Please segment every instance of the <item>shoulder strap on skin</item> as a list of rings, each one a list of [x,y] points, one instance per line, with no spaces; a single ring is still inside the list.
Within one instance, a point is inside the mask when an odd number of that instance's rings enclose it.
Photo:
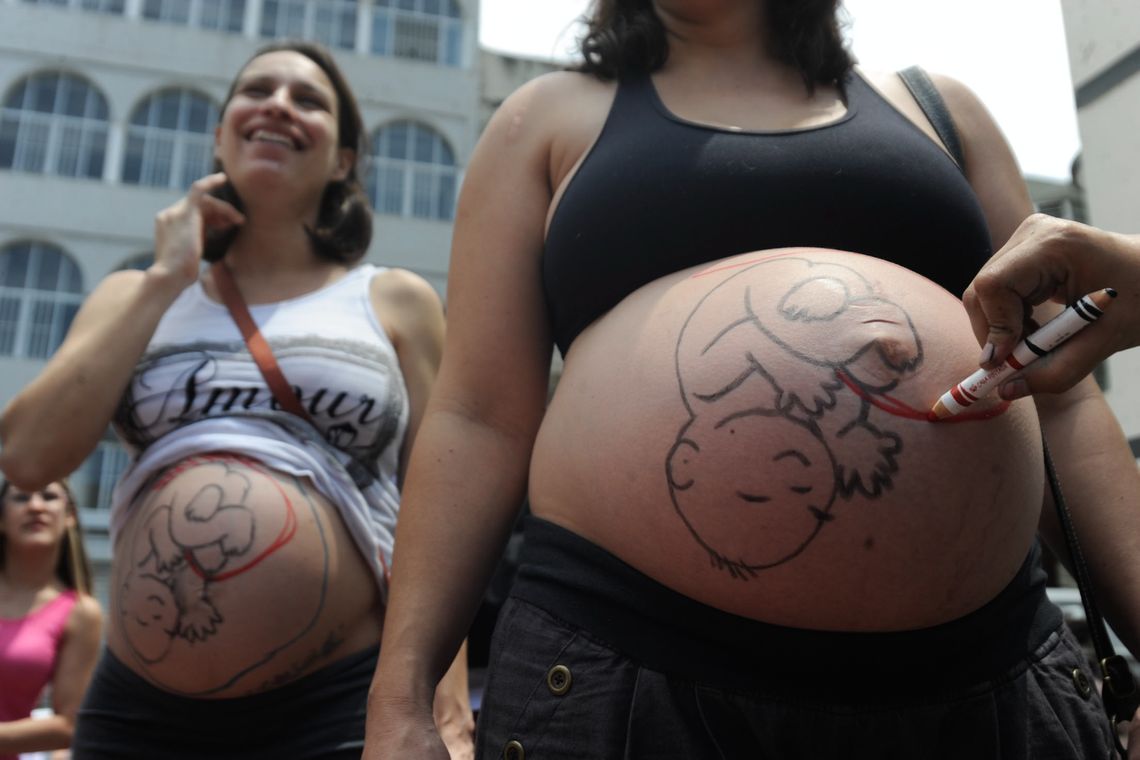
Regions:
[[[283,409],[311,423],[314,422],[301,404],[297,394],[284,377],[270,347],[254,321],[237,287],[227,266],[220,260],[211,265],[213,280],[226,306],[239,329],[253,358],[274,396]]]
[[[955,125],[945,102],[928,75],[921,67],[912,66],[898,72],[900,77],[934,128],[939,137],[960,169],[964,168],[964,155]]]

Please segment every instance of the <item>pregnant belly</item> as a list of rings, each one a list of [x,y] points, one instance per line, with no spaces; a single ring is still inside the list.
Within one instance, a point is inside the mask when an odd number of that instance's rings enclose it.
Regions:
[[[531,473],[531,501],[535,513],[580,533],[666,585],[715,607],[769,622],[815,628],[881,630],[928,626],[965,614],[993,597],[1011,577],[1029,549],[1042,496],[1039,434],[1032,402],[1006,403],[987,398],[955,422],[930,423],[926,413],[945,390],[976,368],[978,348],[959,300],[936,285],[894,264],[856,254],[798,249],[748,254],[664,278],[632,294],[576,339],[537,442]]]
[[[260,692],[288,682],[339,658],[378,642],[382,617],[374,580],[347,533],[336,510],[308,483],[231,453],[191,457],[169,468],[137,497],[131,515],[116,544],[110,592],[113,613],[107,641],[111,651],[136,672],[166,691],[197,697],[228,697]]]

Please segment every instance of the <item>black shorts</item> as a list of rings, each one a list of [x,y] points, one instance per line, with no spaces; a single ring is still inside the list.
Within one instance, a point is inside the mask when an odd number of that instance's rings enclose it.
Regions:
[[[125,666],[109,652],[104,651],[78,715],[72,750],[74,760],[359,760],[363,748],[367,694],[377,660],[378,646],[344,658],[282,687],[253,696],[223,699],[198,699],[183,697],[158,689]]]
[[[1046,595],[1036,547],[1011,584],[981,610],[938,627],[898,633],[852,633],[809,631],[770,625],[718,611],[668,590],[577,535],[535,520],[528,527],[518,581],[499,617],[478,728],[478,758],[608,758],[816,760],[872,758],[876,760],[1098,760],[1112,757],[1112,736],[1086,659]]]

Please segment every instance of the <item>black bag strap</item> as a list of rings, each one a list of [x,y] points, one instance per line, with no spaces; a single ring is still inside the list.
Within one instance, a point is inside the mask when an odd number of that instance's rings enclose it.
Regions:
[[[1126,751],[1120,742],[1116,724],[1130,720],[1140,704],[1140,695],[1127,662],[1122,656],[1116,654],[1104,621],[1093,597],[1089,572],[1073,526],[1070,513],[1064,498],[1047,443],[1042,437],[1046,474],[1070,555],[1073,573],[1079,589],[1093,646],[1103,679],[1102,700],[1113,730],[1114,741],[1121,757],[1127,757]]]
[[[956,128],[951,115],[941,95],[935,87],[928,74],[920,66],[912,66],[898,72],[898,74],[928,119],[951,156],[961,170],[965,165],[964,155]]]

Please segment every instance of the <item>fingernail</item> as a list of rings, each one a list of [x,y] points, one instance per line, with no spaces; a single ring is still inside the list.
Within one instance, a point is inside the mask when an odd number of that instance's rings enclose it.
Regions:
[[[992,360],[995,352],[995,346],[988,341],[983,348],[979,360],[979,365],[984,365]]]
[[[1030,392],[1026,381],[1022,379],[1015,379],[1001,386],[999,390],[1000,397],[1006,400],[1014,400],[1028,396]]]

